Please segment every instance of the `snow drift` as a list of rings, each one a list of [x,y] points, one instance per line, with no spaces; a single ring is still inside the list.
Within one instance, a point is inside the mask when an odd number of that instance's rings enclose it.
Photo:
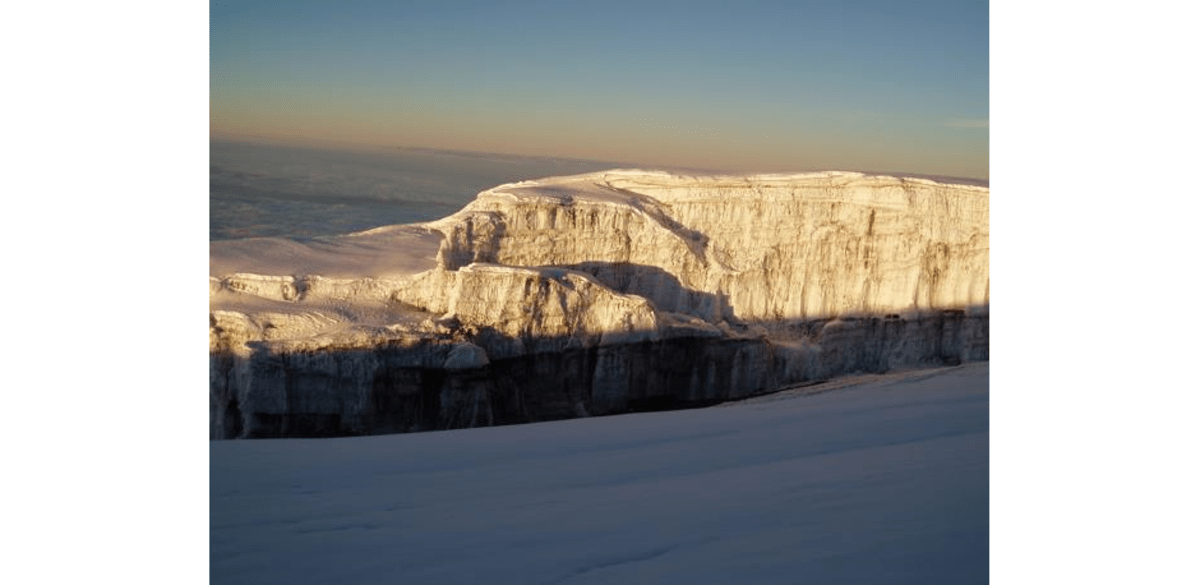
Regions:
[[[468,427],[707,404],[846,374],[988,359],[988,188],[918,179],[845,173],[690,177],[658,172],[619,170],[501,185],[483,192],[460,212],[437,221],[308,240],[265,238],[212,242],[210,262],[210,398],[212,438],[365,434]]]

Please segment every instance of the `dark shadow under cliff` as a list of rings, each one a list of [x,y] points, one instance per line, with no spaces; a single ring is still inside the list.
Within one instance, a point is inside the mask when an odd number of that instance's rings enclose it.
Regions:
[[[934,311],[907,320],[896,314],[848,318],[736,323],[729,326],[734,336],[710,337],[698,336],[600,346],[565,338],[520,340],[526,347],[569,347],[559,351],[538,351],[505,359],[495,359],[480,368],[454,370],[414,366],[403,358],[407,349],[384,345],[367,349],[286,352],[272,351],[267,344],[253,344],[249,358],[221,352],[210,355],[210,439],[277,437],[324,437],[422,431],[522,423],[618,413],[697,407],[766,393],[847,374],[950,365],[988,359],[988,318],[986,306],[963,310]],[[487,329],[474,341],[483,346],[518,341]]]

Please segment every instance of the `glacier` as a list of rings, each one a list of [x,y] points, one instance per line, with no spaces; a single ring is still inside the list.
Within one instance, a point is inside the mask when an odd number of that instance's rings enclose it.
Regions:
[[[612,170],[505,184],[483,191],[462,210],[439,220],[308,239],[262,238],[217,241],[210,244],[210,438],[359,435],[483,426],[715,404],[856,373],[959,364],[988,359],[989,220],[988,187],[854,172],[702,176],[639,170]]]

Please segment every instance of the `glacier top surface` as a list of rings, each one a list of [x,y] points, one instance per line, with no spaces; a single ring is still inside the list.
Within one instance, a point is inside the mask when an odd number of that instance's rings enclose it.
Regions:
[[[671,199],[674,189],[741,188],[755,186],[790,187],[866,187],[901,186],[908,184],[941,185],[958,190],[987,194],[989,190],[986,186],[937,181],[926,178],[865,174],[860,172],[840,171],[730,175],[686,175],[667,172],[636,169],[615,169],[577,175],[553,177],[504,184],[482,192],[480,196],[508,196],[520,199],[530,197],[615,203],[633,203],[639,198],[638,189],[654,190],[655,197]]]
[[[298,276],[319,275],[332,278],[403,277],[433,268],[442,235],[419,224],[387,226],[342,236],[305,239],[279,238],[257,238],[217,241],[210,243],[210,276],[219,277],[237,273]]]

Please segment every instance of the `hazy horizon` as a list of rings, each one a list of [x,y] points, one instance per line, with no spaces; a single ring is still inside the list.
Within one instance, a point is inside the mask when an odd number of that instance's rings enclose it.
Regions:
[[[772,172],[834,169],[988,179],[988,2],[924,2],[908,7],[889,2],[742,2],[734,5],[701,2],[615,3],[581,5],[532,2],[446,6],[432,2],[392,3],[370,1],[289,3],[267,1],[210,5],[210,138],[223,140],[282,141],[315,147],[424,148],[736,172]]]
[[[328,140],[275,137],[259,135],[213,134],[210,138],[210,144],[241,144],[250,146],[304,149],[320,151],[372,154],[419,152],[453,155],[474,158],[497,157],[509,160],[552,161],[594,164],[598,163],[607,165],[602,170],[625,168],[634,168],[702,175],[706,174],[739,173],[736,169],[647,163],[628,160],[605,160],[585,157],[511,153],[461,148],[433,147],[414,145],[378,145]],[[838,167],[824,167],[804,168],[794,165],[787,167],[765,167],[751,171],[741,171],[745,174],[759,173],[763,174],[797,172],[819,172],[824,171],[857,172],[869,175],[888,175],[921,178],[989,187],[989,179],[963,176],[912,172],[906,170]],[[552,175],[531,175],[521,180],[545,178]]]
[[[424,149],[353,148],[209,140],[209,240],[271,236],[306,237],[349,233],[386,225],[415,223],[443,218],[462,208],[481,191],[505,183],[533,178],[578,174],[613,168],[605,162]]]

